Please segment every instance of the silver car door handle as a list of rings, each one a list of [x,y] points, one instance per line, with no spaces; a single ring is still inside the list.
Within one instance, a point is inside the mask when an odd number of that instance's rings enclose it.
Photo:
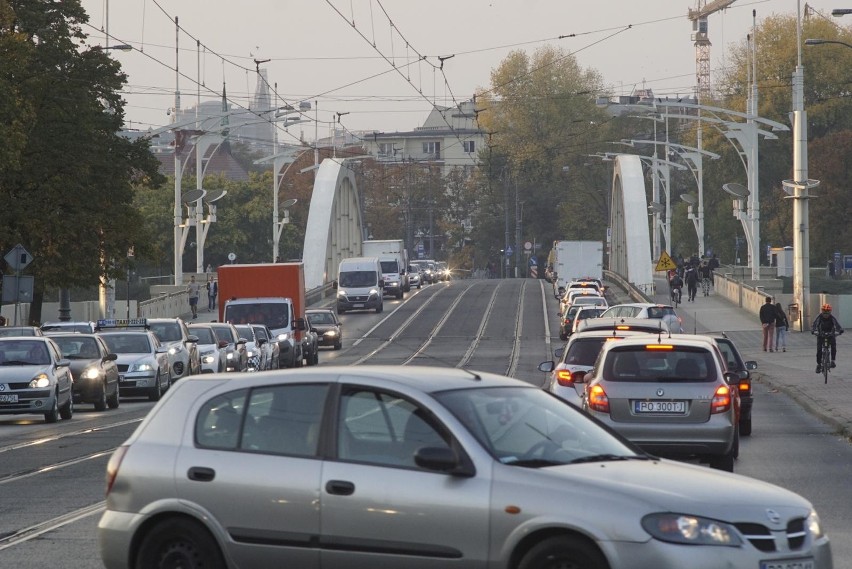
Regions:
[[[326,490],[329,494],[349,496],[353,494],[355,490],[355,486],[352,482],[340,480],[329,480],[326,485]]]
[[[188,471],[187,475],[190,480],[198,481],[207,482],[214,480],[215,476],[215,472],[212,468],[204,467],[191,467]]]

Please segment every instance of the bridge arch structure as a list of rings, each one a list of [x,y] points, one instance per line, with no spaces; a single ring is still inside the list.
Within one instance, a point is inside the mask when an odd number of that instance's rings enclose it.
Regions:
[[[334,158],[326,158],[319,166],[309,209],[302,256],[305,273],[305,285],[307,289],[319,287],[336,278],[339,262],[345,258],[360,256],[362,251],[363,220],[360,205],[360,198],[353,171],[346,164],[346,159]]]
[[[654,288],[647,200],[644,175],[640,156],[619,153],[615,158],[612,184],[611,203],[611,220],[612,236],[609,269],[624,277],[642,291],[651,294]]]

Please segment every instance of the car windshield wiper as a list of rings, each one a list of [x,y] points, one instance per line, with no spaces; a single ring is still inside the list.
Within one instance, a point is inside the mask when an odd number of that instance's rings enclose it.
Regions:
[[[586,463],[593,462],[622,461],[627,460],[650,460],[650,457],[642,455],[626,455],[604,454],[597,455],[592,455],[578,458],[570,461],[570,464]]]

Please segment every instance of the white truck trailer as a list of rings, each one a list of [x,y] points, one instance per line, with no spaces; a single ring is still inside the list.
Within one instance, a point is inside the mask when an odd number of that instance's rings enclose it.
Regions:
[[[384,283],[384,294],[395,296],[401,299],[405,292],[411,291],[408,275],[408,256],[402,239],[396,240],[368,240],[362,242],[362,256],[378,257],[381,264]]]
[[[603,241],[558,241],[554,243],[553,268],[555,275],[553,282],[554,293],[558,298],[564,292],[567,284],[574,280],[585,278],[602,280],[603,260]]]

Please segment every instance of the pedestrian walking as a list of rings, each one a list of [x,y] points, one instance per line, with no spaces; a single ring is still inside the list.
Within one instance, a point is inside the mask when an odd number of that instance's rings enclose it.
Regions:
[[[208,310],[213,311],[216,306],[216,299],[218,292],[218,284],[216,280],[209,276],[206,286],[208,299]]]
[[[786,338],[789,327],[789,322],[781,303],[780,302],[775,305],[776,312],[775,329],[775,350],[786,352]]]
[[[773,305],[771,297],[766,297],[766,302],[760,309],[759,314],[759,318],[762,325],[763,333],[763,351],[773,352],[773,344],[775,331],[776,313],[776,307]]]
[[[698,273],[694,266],[690,265],[686,270],[684,280],[687,286],[688,292],[688,300],[694,303],[697,290],[698,280]]]
[[[200,290],[200,285],[196,281],[194,274],[190,279],[189,285],[187,286],[187,290],[189,301],[190,307],[192,312],[193,318],[197,318],[198,303]]]

